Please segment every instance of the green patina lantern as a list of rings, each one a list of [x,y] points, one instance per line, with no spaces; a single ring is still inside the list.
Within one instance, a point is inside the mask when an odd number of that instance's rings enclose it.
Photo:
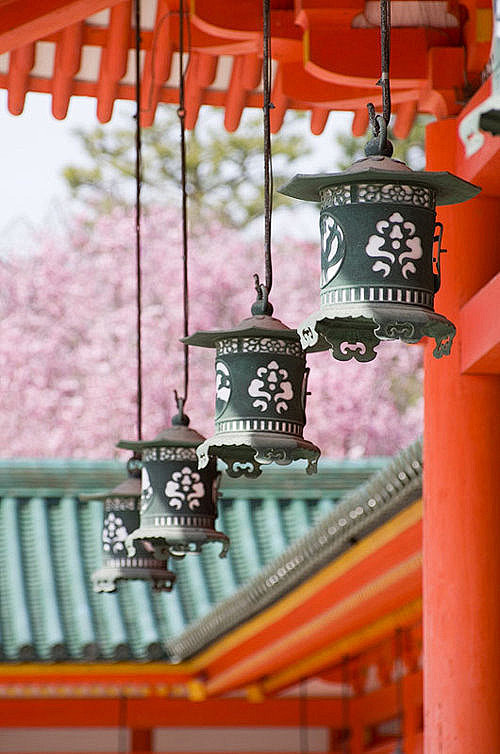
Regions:
[[[140,473],[140,461],[133,457],[127,464],[129,477],[112,490],[102,493],[79,496],[82,501],[102,500],[104,512],[102,537],[103,553],[103,566],[92,574],[94,592],[115,592],[120,581],[141,580],[150,582],[154,591],[170,591],[175,581],[175,574],[168,570],[166,561],[155,558],[151,547],[146,543],[139,545],[132,557],[127,555],[126,546],[126,538],[139,526],[139,505],[141,490]]]
[[[425,336],[435,339],[434,356],[438,358],[450,352],[456,328],[448,319],[434,311],[434,296],[441,284],[441,242],[443,227],[436,219],[435,206],[463,202],[473,197],[480,191],[478,187],[447,172],[414,171],[402,162],[379,152],[376,138],[367,147],[367,157],[356,162],[344,172],[296,176],[279,190],[283,194],[308,201],[320,201],[321,267],[321,309],[301,323],[298,329],[302,345],[308,351],[330,350],[335,359],[369,361],[376,357],[375,348],[381,340],[401,340],[407,343],[415,343]]]
[[[267,300],[255,303],[252,308],[253,316],[242,321],[233,329],[208,332],[198,332],[183,340],[188,344],[216,349],[216,397],[215,434],[198,447],[199,468],[206,468],[216,456],[227,464],[227,473],[233,477],[257,477],[261,472],[261,466],[274,462],[283,466],[299,459],[307,459],[307,473],[315,473],[320,451],[316,446],[303,438],[308,372],[305,355],[301,347],[297,333],[272,316],[272,308]]]
[[[147,546],[153,549],[155,557],[163,560],[170,556],[181,558],[190,552],[200,552],[204,544],[215,541],[222,544],[221,557],[225,556],[229,547],[229,540],[226,535],[215,530],[217,511],[218,488],[220,476],[214,460],[201,470],[198,469],[196,449],[204,439],[199,433],[189,428],[189,421],[181,409],[172,421],[172,426],[150,441],[120,441],[118,447],[131,449],[142,454],[142,479],[140,505],[140,525],[127,536],[126,545],[129,555],[133,555],[139,546]]]

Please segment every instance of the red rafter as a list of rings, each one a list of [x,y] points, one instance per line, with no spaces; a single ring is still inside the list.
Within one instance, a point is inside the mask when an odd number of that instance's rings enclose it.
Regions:
[[[329,110],[324,108],[316,107],[311,110],[311,116],[310,125],[311,131],[314,135],[318,135],[323,132],[329,117]]]
[[[225,127],[229,132],[233,132],[238,128],[243,110],[246,103],[246,91],[242,84],[243,73],[245,65],[245,61],[243,56],[238,56],[234,58],[231,76],[226,98],[226,102],[224,123]]]
[[[125,74],[127,66],[128,54],[128,42],[129,38],[132,6],[132,2],[124,2],[111,9],[110,19],[105,46],[102,50],[98,85],[97,90],[97,118],[102,123],[108,122],[112,115],[114,103],[116,96],[118,83]]]
[[[16,0],[3,5],[0,15],[0,54],[20,47],[49,35],[84,19],[97,12],[115,5],[122,0],[36,0],[36,2],[26,2],[26,0]]]
[[[11,114],[18,115],[23,111],[25,99],[28,88],[29,73],[34,65],[35,51],[34,44],[30,44],[16,50],[10,54],[9,69],[7,82],[8,92],[8,109]]]
[[[72,91],[73,78],[79,70],[81,63],[82,37],[82,23],[80,22],[67,27],[60,33],[60,37],[56,47],[53,81],[52,112],[56,119],[64,119],[66,116]]]
[[[174,11],[167,0],[158,0],[152,44],[146,53],[142,77],[141,111],[140,116],[142,127],[150,127],[153,123],[159,99],[162,85],[170,76],[173,46],[172,41],[172,34],[171,15]]]

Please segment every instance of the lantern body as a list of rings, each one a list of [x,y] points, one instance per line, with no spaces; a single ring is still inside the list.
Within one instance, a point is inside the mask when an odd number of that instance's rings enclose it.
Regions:
[[[140,525],[129,534],[126,543],[129,554],[133,555],[137,547],[146,544],[154,550],[155,557],[165,559],[171,556],[180,558],[191,552],[200,552],[204,544],[211,541],[222,543],[221,558],[228,552],[229,540],[223,533],[216,531],[218,487],[220,477],[215,460],[202,470],[198,469],[196,448],[204,438],[186,426],[172,426],[153,441],[136,443],[121,442],[118,446],[142,450],[142,484],[140,504]]]
[[[199,468],[204,469],[215,456],[227,463],[227,473],[234,477],[242,476],[255,477],[261,473],[261,466],[273,462],[284,465],[299,459],[307,459],[307,473],[314,473],[320,452],[316,446],[303,438],[308,371],[305,356],[296,333],[278,320],[267,315],[257,315],[245,320],[234,330],[205,333],[197,333],[183,341],[189,344],[216,348],[216,393],[215,434],[198,447]]]
[[[102,540],[103,546],[103,566],[92,574],[93,589],[97,592],[115,592],[120,581],[139,580],[151,582],[154,591],[170,591],[175,581],[175,574],[167,569],[166,562],[154,558],[152,549],[141,545],[136,551],[133,557],[128,556],[125,543],[128,536],[139,524],[139,506],[141,487],[140,478],[131,477],[114,489],[98,497],[94,495],[81,496],[82,500],[102,499],[104,511]]]
[[[434,355],[438,358],[449,353],[456,330],[452,323],[434,310],[434,295],[439,290],[441,279],[440,261],[442,226],[436,222],[435,204],[457,203],[472,197],[479,191],[477,187],[447,173],[414,172],[403,163],[386,157],[374,156],[359,161],[344,173],[294,177],[280,192],[296,197],[321,201],[320,223],[321,245],[321,309],[299,325],[298,330],[303,348],[314,351],[330,349],[335,359],[369,361],[376,357],[375,348],[381,340],[399,339],[413,344],[427,336],[435,339]]]

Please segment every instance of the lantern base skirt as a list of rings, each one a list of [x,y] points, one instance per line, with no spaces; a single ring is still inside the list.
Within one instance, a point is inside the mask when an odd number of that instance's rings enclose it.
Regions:
[[[92,574],[93,591],[99,593],[103,592],[106,593],[116,592],[119,582],[124,581],[138,580],[151,582],[152,590],[156,592],[172,590],[176,578],[176,574],[157,564],[157,567],[134,567],[121,566],[117,564],[105,566]]]
[[[230,542],[228,537],[223,533],[211,528],[191,527],[187,526],[183,528],[175,524],[171,526],[142,526],[127,537],[126,544],[127,552],[131,557],[135,552],[134,541],[147,541],[148,545],[153,548],[154,557],[159,560],[167,560],[170,556],[179,559],[184,558],[187,553],[200,553],[204,545],[210,542],[220,542],[222,546],[218,557],[225,557],[229,549]]]
[[[456,327],[443,316],[425,308],[411,305],[382,303],[378,304],[349,303],[342,305],[326,306],[308,318],[297,328],[303,349],[309,352],[316,352],[330,349],[333,358],[344,362],[353,358],[361,362],[371,361],[377,356],[375,349],[382,340],[398,340],[412,344],[417,343],[424,337],[434,338],[436,344],[433,353],[434,357],[439,358],[450,353]]]
[[[279,465],[288,465],[294,461],[301,460],[307,460],[307,466],[306,470],[308,474],[316,473],[320,450],[312,443],[300,437],[269,432],[221,432],[208,439],[197,448],[197,453],[199,461],[199,468],[204,468],[212,457],[220,458],[227,466],[226,473],[233,478],[243,476],[253,478],[257,477],[262,473],[261,466],[269,464],[273,462]]]

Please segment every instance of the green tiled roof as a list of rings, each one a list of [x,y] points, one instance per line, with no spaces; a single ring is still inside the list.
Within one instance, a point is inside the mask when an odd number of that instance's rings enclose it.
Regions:
[[[225,560],[218,559],[218,547],[207,545],[200,556],[189,556],[173,565],[178,580],[172,593],[154,593],[142,582],[122,583],[116,594],[94,594],[89,577],[101,562],[102,503],[95,501],[80,503],[77,495],[110,488],[124,479],[124,465],[118,462],[0,460],[0,644],[2,661],[51,661],[87,659],[157,659],[168,656],[165,647],[178,651],[178,642],[191,628],[210,618],[216,605],[240,593],[245,584],[259,578],[261,572],[336,508],[338,501],[384,466],[386,459],[374,458],[356,461],[324,462],[313,480],[299,468],[267,469],[258,480],[223,479],[218,527],[231,538],[231,551]]]

